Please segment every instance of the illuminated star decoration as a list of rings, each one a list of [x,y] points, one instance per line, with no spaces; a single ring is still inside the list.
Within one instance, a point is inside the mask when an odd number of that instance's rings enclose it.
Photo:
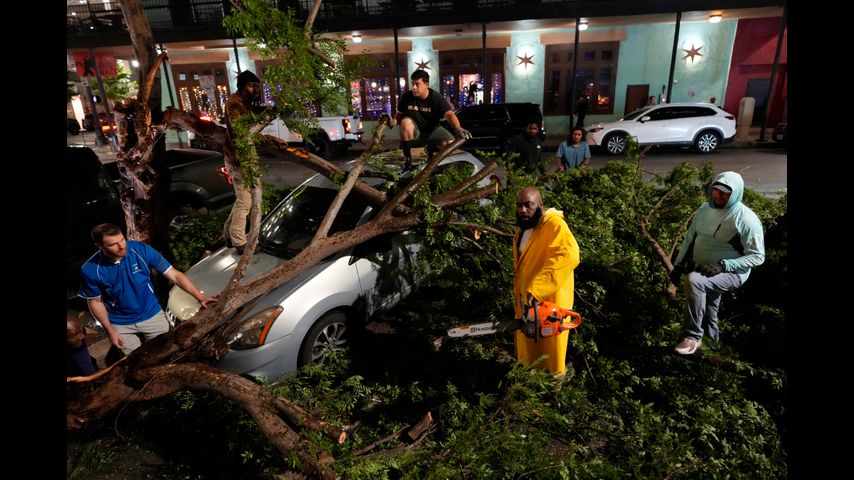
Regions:
[[[427,65],[430,63],[430,60],[425,61],[422,56],[421,61],[422,62],[413,62],[417,65],[417,69],[426,70],[426,69],[430,69],[432,68]]]
[[[703,48],[702,44],[700,47],[695,47],[693,43],[692,42],[692,47],[690,50],[686,49],[682,50],[688,54],[682,58],[685,59],[690,57],[691,59],[692,65],[694,62],[694,57],[697,56],[703,56],[703,54],[699,53],[699,50]]]
[[[517,58],[521,61],[516,65],[525,65],[524,69],[527,69],[527,64],[534,65],[534,63],[532,60],[534,56],[533,55],[528,57],[526,52],[523,57],[517,56]]]

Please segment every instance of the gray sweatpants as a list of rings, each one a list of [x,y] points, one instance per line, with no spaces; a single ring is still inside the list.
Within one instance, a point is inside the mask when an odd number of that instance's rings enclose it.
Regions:
[[[691,272],[687,275],[686,284],[687,312],[684,322],[685,336],[695,339],[703,339],[704,331],[714,342],[718,342],[719,337],[718,324],[718,310],[723,293],[734,290],[740,287],[742,282],[738,274],[725,272],[709,277],[703,275],[697,272]]]

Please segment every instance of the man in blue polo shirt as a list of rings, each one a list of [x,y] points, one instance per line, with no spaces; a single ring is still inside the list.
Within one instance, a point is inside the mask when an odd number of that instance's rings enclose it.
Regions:
[[[155,294],[151,278],[153,268],[200,302],[202,308],[216,300],[216,296],[207,297],[181,272],[171,266],[161,254],[143,242],[126,240],[119,227],[113,224],[106,223],[95,226],[91,232],[91,237],[99,250],[81,267],[82,280],[78,296],[86,299],[91,313],[101,324],[109,336],[111,343],[127,354],[140,346],[140,333],[148,340],[169,330],[169,324]]]

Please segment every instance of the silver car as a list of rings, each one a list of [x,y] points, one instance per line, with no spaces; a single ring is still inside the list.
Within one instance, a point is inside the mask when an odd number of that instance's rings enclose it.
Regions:
[[[234,372],[273,381],[303,365],[323,363],[330,352],[344,348],[348,343],[348,325],[364,320],[376,311],[392,307],[409,294],[415,281],[409,268],[418,252],[419,245],[411,232],[383,235],[324,259],[295,278],[264,295],[240,323],[228,327],[230,350],[219,362],[218,367]],[[252,260],[243,281],[267,271],[298,254],[310,241],[337,192],[333,183],[321,175],[315,175],[299,186],[262,220],[258,251]],[[222,292],[240,258],[233,248],[222,248],[185,272],[195,284],[208,295]],[[329,233],[354,228],[371,217],[373,209],[355,195],[348,195]],[[188,320],[199,310],[199,303],[180,288],[174,287],[169,294],[166,312],[172,322]],[[444,159],[440,166],[471,164],[474,174],[485,166],[468,152],[458,151]],[[362,180],[377,188],[385,188],[381,179],[368,177]],[[486,186],[492,180],[484,178],[479,185]],[[400,168],[389,164],[387,168]]]

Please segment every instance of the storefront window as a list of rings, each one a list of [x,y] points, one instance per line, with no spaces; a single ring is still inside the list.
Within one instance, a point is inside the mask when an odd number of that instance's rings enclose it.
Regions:
[[[582,45],[575,73],[575,91],[572,90],[573,67],[572,62],[573,45],[546,45],[546,58],[550,59],[546,68],[545,77],[544,96],[545,114],[558,115],[567,115],[571,107],[582,94],[589,98],[588,114],[612,114],[617,60],[618,42],[602,42]]]
[[[394,93],[395,70],[394,55],[384,54],[373,54],[368,56],[374,60],[365,73],[365,78],[351,83],[352,98],[351,103],[355,113],[368,120],[374,120],[382,113],[393,114],[396,108]],[[399,77],[397,81],[397,93],[398,97],[407,91],[406,77]],[[401,67],[401,71],[405,71],[406,59],[405,54],[401,54],[398,61]]]
[[[442,66],[441,93],[452,105],[455,109],[470,105],[489,103],[500,103],[504,101],[504,53],[502,49],[487,49],[487,56],[486,76],[482,76],[483,64],[483,52],[479,50],[457,51],[448,51],[440,52],[440,62]]]
[[[391,114],[391,103],[390,78],[369,78],[364,80],[365,88],[365,116],[369,118],[376,118],[383,112]]]

